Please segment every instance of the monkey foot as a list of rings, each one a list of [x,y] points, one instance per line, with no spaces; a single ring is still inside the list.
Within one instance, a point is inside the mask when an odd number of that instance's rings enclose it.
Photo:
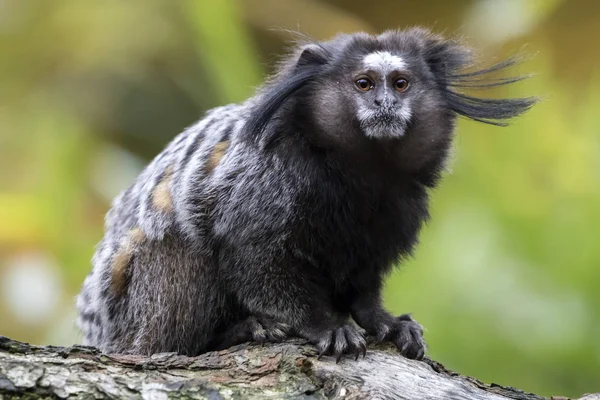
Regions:
[[[378,342],[385,341],[390,341],[395,344],[401,354],[408,358],[420,360],[423,358],[426,348],[426,344],[423,337],[423,330],[422,326],[407,314],[403,314],[396,318],[390,323],[383,323],[378,325],[377,329],[376,338]]]
[[[287,337],[289,329],[288,325],[278,322],[270,318],[250,316],[234,325],[222,334],[220,341],[211,349],[215,350],[219,350],[227,348],[237,344],[252,341],[261,343],[268,342],[280,342]]]
[[[253,341],[262,343],[267,342],[280,342],[286,338],[290,329],[289,325],[274,320],[274,319],[266,317],[249,317],[247,320],[248,328]]]

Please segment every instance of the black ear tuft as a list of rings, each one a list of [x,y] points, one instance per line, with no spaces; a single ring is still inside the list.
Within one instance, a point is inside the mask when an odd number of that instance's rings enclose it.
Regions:
[[[425,42],[423,53],[425,59],[439,83],[444,84],[447,77],[455,72],[460,70],[471,64],[472,54],[470,49],[453,40],[447,40],[439,36],[432,35]]]
[[[259,138],[263,146],[266,146],[275,139],[275,130],[270,130],[266,129],[269,123],[289,98],[291,97],[301,89],[321,75],[327,66],[331,57],[326,49],[317,44],[311,44],[303,47],[294,65],[290,68],[277,76],[273,81],[259,97],[259,101],[253,109],[253,113],[246,123],[244,136],[254,138]]]
[[[437,83],[445,95],[448,107],[458,114],[473,120],[489,124],[503,126],[507,125],[506,121],[525,112],[539,100],[534,97],[501,99],[477,97],[461,93],[461,89],[483,89],[505,85],[525,79],[530,76],[523,76],[500,78],[489,77],[519,63],[519,59],[513,57],[486,68],[480,69],[475,68],[473,64],[473,57],[469,49],[452,40],[445,40],[436,36],[427,41],[424,47],[424,56],[434,75]]]
[[[322,47],[316,44],[305,46],[300,55],[296,64],[296,69],[301,69],[308,66],[312,66],[323,65],[327,64],[329,57],[330,57],[327,51]]]

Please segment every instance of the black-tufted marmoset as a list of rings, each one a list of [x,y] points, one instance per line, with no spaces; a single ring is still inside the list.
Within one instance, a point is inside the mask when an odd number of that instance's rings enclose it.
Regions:
[[[519,78],[488,78],[513,63],[509,60],[484,69],[473,69],[471,51],[458,42],[417,28],[403,31],[389,31],[377,36],[361,33],[340,35],[327,42],[300,42],[280,66],[277,73],[248,101],[212,109],[197,123],[174,138],[129,187],[115,199],[106,219],[106,233],[93,257],[93,267],[77,300],[79,325],[84,334],[84,342],[107,352],[151,354],[161,351],[194,355],[248,341],[277,341],[289,336],[299,336],[315,344],[321,355],[357,355],[366,351],[365,332],[382,341],[392,341],[405,357],[421,359],[426,349],[421,326],[407,314],[395,317],[382,308],[382,280],[395,264],[411,253],[418,239],[419,230],[427,219],[429,194],[439,181],[451,146],[457,115],[496,125],[529,109],[535,98],[493,99],[465,95],[462,90],[509,84]]]

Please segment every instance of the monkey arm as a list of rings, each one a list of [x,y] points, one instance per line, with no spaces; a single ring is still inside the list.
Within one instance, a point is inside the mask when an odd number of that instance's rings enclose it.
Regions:
[[[320,354],[334,355],[338,361],[344,353],[358,355],[366,352],[366,343],[362,334],[356,326],[350,324],[334,310],[325,287],[319,284],[319,280],[315,278],[315,271],[290,256],[278,245],[264,243],[251,249],[239,243],[221,252],[227,254],[227,261],[220,263],[223,269],[222,276],[231,277],[227,286],[240,305],[251,317],[226,333],[226,336],[237,337],[242,341],[250,339],[255,340],[256,329],[252,330],[252,325],[263,328],[268,336],[272,330],[268,327],[273,325],[272,320],[289,327],[290,333],[304,338],[316,345]],[[232,340],[227,338],[227,344]]]

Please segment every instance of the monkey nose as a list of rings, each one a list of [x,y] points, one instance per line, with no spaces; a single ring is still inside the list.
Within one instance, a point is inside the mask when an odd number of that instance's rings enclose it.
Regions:
[[[392,106],[396,106],[398,102],[397,99],[393,98],[385,97],[378,97],[374,99],[374,102],[377,107],[381,107],[382,105],[388,107]]]

